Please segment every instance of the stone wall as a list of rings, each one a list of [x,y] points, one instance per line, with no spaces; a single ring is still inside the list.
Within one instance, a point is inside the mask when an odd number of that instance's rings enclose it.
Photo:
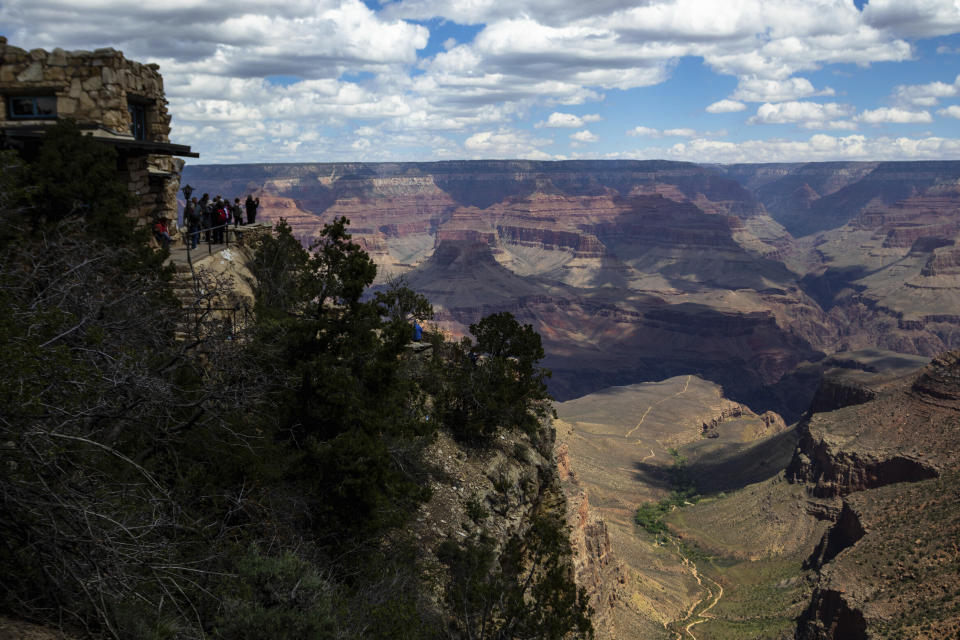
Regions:
[[[49,52],[41,49],[25,50],[8,44],[7,38],[0,36],[0,127],[10,130],[19,127],[30,129],[51,124],[61,118],[72,118],[102,141],[118,145],[120,157],[119,171],[130,192],[137,196],[138,204],[129,214],[148,226],[162,216],[177,220],[177,197],[183,161],[165,153],[147,153],[156,150],[156,145],[138,148],[128,146],[136,139],[132,131],[132,117],[127,106],[134,105],[143,109],[145,119],[142,139],[147,143],[169,144],[170,118],[158,65],[141,63],[126,59],[121,52],[109,48],[92,51],[67,51],[58,48]],[[11,118],[8,101],[16,97],[56,97],[56,118]]]
[[[128,103],[132,101],[143,106],[146,113],[146,140],[154,142],[169,142],[170,120],[158,65],[140,63],[126,59],[121,52],[109,48],[92,51],[68,51],[58,48],[50,52],[40,49],[27,51],[8,44],[6,38],[0,37],[0,125],[35,124],[49,120],[10,119],[7,100],[10,95],[31,96],[57,96],[57,117],[71,117],[83,124],[98,124],[117,134],[130,135],[131,125]]]
[[[161,155],[142,155],[127,157],[125,174],[129,191],[137,196],[139,204],[131,213],[143,224],[151,224],[162,216],[176,222],[178,213],[177,204],[177,194],[180,183],[180,173],[184,163],[182,159]]]

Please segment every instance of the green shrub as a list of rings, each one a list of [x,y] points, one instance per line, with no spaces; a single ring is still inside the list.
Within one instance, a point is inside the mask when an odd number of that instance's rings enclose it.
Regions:
[[[223,610],[212,637],[224,640],[322,640],[336,638],[337,622],[334,614],[336,595],[334,587],[319,575],[312,565],[288,550],[276,556],[267,556],[254,549],[237,561],[237,577],[224,582]]]

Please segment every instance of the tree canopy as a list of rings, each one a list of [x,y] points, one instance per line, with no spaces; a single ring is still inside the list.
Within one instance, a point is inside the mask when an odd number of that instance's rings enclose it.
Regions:
[[[8,152],[0,158],[0,321],[0,494],[0,612],[65,626],[96,638],[430,638],[474,636],[443,623],[443,603],[435,594],[462,588],[456,580],[439,580],[421,563],[425,552],[405,529],[440,475],[422,456],[442,428],[481,448],[493,433],[531,433],[548,411],[539,336],[504,313],[471,326],[477,341],[448,342],[431,333],[432,356],[413,356],[411,321],[431,318],[430,303],[398,281],[371,293],[376,264],[350,237],[345,217],[330,222],[310,249],[303,248],[284,221],[255,247],[249,265],[255,281],[253,318],[238,330],[213,314],[197,320],[188,340],[182,339],[186,313],[172,293],[169,270],[125,213],[130,203],[116,177],[114,156],[67,123],[48,136],[37,162],[27,165]],[[585,600],[572,589],[562,529],[531,524],[507,549],[483,548],[486,582],[514,590],[510,628],[526,629],[521,637],[557,638],[585,632]],[[449,568],[459,566],[458,553],[476,553],[467,543],[441,552]],[[517,572],[534,568],[535,588],[516,591]],[[208,293],[222,284],[207,278],[197,288]],[[566,609],[571,615],[545,617],[542,611]]]

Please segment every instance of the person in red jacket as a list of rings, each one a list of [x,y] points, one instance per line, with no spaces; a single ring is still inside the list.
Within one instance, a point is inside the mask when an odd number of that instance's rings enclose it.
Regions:
[[[169,250],[171,239],[167,224],[168,218],[161,216],[155,224],[153,229],[154,235],[157,240],[161,245],[164,250]]]

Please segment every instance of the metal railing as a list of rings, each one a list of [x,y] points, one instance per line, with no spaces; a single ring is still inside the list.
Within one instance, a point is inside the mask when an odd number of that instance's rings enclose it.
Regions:
[[[195,231],[189,231],[185,232],[185,237],[188,260],[190,255],[192,242],[191,237],[195,234],[199,237],[200,233],[205,233],[205,241],[208,246],[208,255],[212,255],[212,248],[213,244],[225,244],[226,247],[229,247],[229,227],[232,225],[228,222],[221,225],[201,228]],[[213,242],[213,232],[219,229],[224,229],[224,243],[217,243]],[[201,242],[198,239],[198,247]]]
[[[187,260],[190,269],[191,281],[197,301],[203,297],[200,288],[200,281],[195,270],[192,258],[193,244],[193,237],[195,233],[198,238],[201,233],[205,234],[205,240],[198,240],[198,247],[201,242],[206,242],[208,249],[208,255],[212,255],[212,245],[217,244],[223,244],[226,249],[230,247],[230,229],[231,223],[227,222],[222,224],[208,227],[202,227],[194,231],[187,231],[183,234],[186,246]],[[225,314],[229,327],[230,334],[234,334],[240,325],[237,320],[237,314],[242,311],[246,321],[246,311],[238,304],[232,307],[215,306],[208,304],[201,306],[195,305],[193,309],[195,332],[199,333],[199,328],[203,317],[212,312],[218,312]],[[218,230],[223,230],[223,243],[214,242],[214,233]],[[238,239],[234,238],[234,244],[239,244]],[[239,225],[234,225],[235,231],[239,229]]]

